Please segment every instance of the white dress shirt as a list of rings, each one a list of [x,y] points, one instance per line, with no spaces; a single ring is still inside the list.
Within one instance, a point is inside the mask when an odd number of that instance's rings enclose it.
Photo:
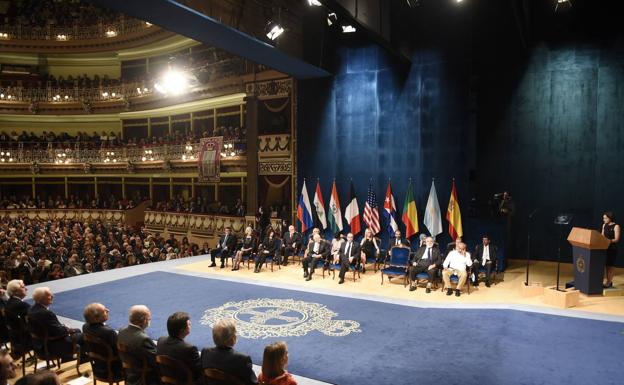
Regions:
[[[452,250],[447,256],[443,264],[443,268],[449,268],[453,270],[466,271],[466,267],[472,266],[472,262],[469,251],[463,255],[456,250]]]
[[[490,259],[489,244],[485,246],[483,246],[483,250],[482,265],[485,266],[486,262],[492,260]]]

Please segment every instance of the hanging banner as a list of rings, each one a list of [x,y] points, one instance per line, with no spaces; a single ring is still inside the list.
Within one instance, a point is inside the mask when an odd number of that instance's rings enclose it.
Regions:
[[[201,182],[220,182],[220,164],[221,150],[223,142],[223,136],[216,137],[201,138],[198,156],[198,173],[199,175],[198,180]]]

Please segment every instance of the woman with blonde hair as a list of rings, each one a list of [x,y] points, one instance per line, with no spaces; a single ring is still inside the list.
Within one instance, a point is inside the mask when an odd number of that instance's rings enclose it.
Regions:
[[[253,234],[253,230],[250,226],[245,229],[245,237],[243,238],[241,247],[236,253],[234,261],[232,270],[234,271],[239,270],[241,262],[244,256],[250,257],[254,250],[257,246],[257,242],[255,237]]]
[[[261,375],[258,378],[260,385],[297,385],[297,383],[292,375],[285,370],[288,362],[288,352],[286,343],[280,341],[266,346],[264,350]]]

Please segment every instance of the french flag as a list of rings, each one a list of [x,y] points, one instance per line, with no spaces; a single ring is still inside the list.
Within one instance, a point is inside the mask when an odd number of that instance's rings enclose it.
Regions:
[[[311,205],[307,191],[305,182],[304,178],[303,184],[302,191],[300,195],[299,200],[297,212],[297,217],[301,224],[301,232],[304,233],[313,226],[313,221]]]

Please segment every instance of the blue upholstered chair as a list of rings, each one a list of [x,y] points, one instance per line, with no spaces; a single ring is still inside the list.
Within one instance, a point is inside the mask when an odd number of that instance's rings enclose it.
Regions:
[[[349,265],[349,272],[353,272],[353,280],[355,283],[356,279],[356,273],[358,278],[362,277],[360,276],[361,266]],[[331,263],[330,266],[329,266],[333,274],[331,279],[335,279],[336,273],[336,271],[340,271],[341,267],[341,263]]]
[[[407,279],[409,263],[410,249],[402,247],[393,247],[390,251],[390,258],[385,262],[384,267],[380,269],[381,273],[381,283],[383,286],[383,280],[384,274],[388,277],[389,282],[393,277],[402,276],[404,280],[404,286],[408,285],[407,284]]]

